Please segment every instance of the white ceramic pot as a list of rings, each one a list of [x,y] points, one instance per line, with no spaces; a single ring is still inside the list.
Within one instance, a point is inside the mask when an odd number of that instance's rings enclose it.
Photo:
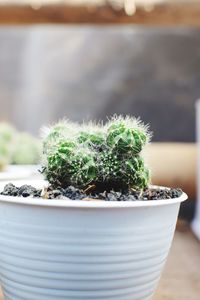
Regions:
[[[42,176],[39,172],[40,167],[37,165],[8,165],[5,169],[5,170],[0,172],[0,181],[17,180],[25,179],[30,178],[34,178],[41,179],[42,177]]]
[[[196,123],[197,141],[197,151],[198,155],[197,160],[197,202],[196,206],[195,217],[192,223],[192,228],[194,232],[200,241],[200,99],[199,99],[196,104]]]
[[[180,198],[174,199],[153,201],[117,202],[93,201],[49,200],[0,196],[0,273],[3,290],[6,300],[136,300],[148,300],[152,298],[169,251],[175,229],[180,203],[188,197],[184,193]]]

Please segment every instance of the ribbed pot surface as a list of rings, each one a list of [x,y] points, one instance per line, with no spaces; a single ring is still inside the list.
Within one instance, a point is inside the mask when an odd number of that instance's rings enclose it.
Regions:
[[[151,299],[157,284],[171,244],[180,203],[172,203],[168,205],[163,205],[143,207],[93,207],[62,207],[30,205],[5,202],[0,201],[0,262],[1,282],[6,300],[122,300],[147,300]]]

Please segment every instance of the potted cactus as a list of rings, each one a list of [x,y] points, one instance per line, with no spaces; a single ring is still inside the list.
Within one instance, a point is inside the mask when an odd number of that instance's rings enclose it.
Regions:
[[[152,298],[171,245],[179,208],[182,201],[186,200],[187,196],[180,190],[160,187],[150,186],[150,173],[142,155],[142,150],[150,140],[150,135],[146,126],[136,119],[128,117],[114,117],[105,124],[85,124],[79,125],[64,121],[44,130],[45,134],[43,146],[43,166],[42,171],[48,183],[44,182],[35,182],[30,185],[19,186],[11,184],[1,186],[0,205],[0,270],[2,286],[6,300],[47,300],[72,300],[97,300],[101,299],[120,300],[148,300]]]

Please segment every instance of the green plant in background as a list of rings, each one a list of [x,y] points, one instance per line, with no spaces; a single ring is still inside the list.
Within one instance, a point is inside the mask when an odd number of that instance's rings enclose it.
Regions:
[[[12,144],[14,143],[16,136],[16,132],[14,128],[10,125],[6,123],[0,123],[0,170],[1,172],[10,161],[12,156],[12,151],[13,149]]]
[[[6,123],[0,123],[0,172],[9,164],[35,164],[39,163],[42,151],[42,146],[40,141],[31,135],[27,133],[22,133],[18,131],[12,126]]]
[[[92,123],[80,125],[65,121],[59,123],[48,129],[43,145],[44,159],[44,165],[43,172],[47,180],[55,187],[66,187],[73,184],[76,188],[86,189],[91,185],[97,190],[125,190],[130,189],[143,190],[148,186],[150,178],[149,171],[145,165],[144,160],[141,154],[143,148],[150,141],[150,135],[146,126],[140,121],[134,118],[126,117],[113,117],[106,125]]]
[[[39,162],[40,158],[40,153],[42,152],[41,145],[40,141],[31,135],[27,133],[17,133],[15,142],[13,146],[13,150],[11,162],[13,164],[20,164],[29,165],[36,164]]]

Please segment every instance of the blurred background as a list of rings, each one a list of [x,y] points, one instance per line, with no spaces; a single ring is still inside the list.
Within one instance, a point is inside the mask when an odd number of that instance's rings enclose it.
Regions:
[[[27,158],[26,153],[30,153],[37,143],[30,139],[38,138],[40,127],[65,117],[75,121],[89,120],[105,120],[114,113],[135,115],[150,125],[153,135],[152,143],[146,151],[147,159],[152,170],[152,183],[167,186],[181,187],[189,196],[189,200],[181,208],[180,219],[170,262],[156,299],[175,300],[183,299],[199,300],[200,288],[200,273],[196,266],[200,266],[200,247],[190,228],[191,223],[194,234],[200,238],[200,201],[197,195],[197,137],[196,114],[200,92],[200,1],[162,0],[68,0],[64,1],[54,0],[10,0],[0,1],[0,121],[11,124],[18,133],[25,132],[29,135],[28,139],[19,140],[18,144],[26,145],[25,149],[17,148],[15,157],[8,164],[31,165],[39,163],[36,152]],[[184,267],[188,251],[190,255],[190,265],[185,273]],[[186,253],[178,261],[174,259],[180,252]],[[168,283],[174,277],[172,290],[168,287]],[[174,273],[174,268],[179,268],[180,273]]]

